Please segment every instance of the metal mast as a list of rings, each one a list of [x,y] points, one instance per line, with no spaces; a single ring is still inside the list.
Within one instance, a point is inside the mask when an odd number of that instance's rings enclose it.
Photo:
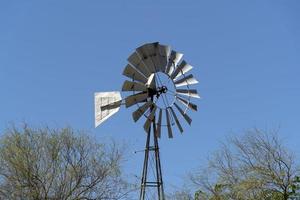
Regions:
[[[155,130],[156,130],[155,117],[154,118],[152,124],[152,130],[150,126],[148,133],[147,134],[145,150],[144,160],[142,176],[141,183],[140,196],[140,200],[144,200],[147,190],[146,192],[147,187],[156,187],[157,189],[157,194],[158,200],[165,200],[163,185],[162,175],[160,159],[158,140]],[[149,157],[150,153],[154,154],[155,158],[155,174],[156,180],[149,181],[147,178],[148,172],[149,161]],[[151,140],[151,132],[153,136],[153,140]],[[151,106],[150,111],[154,110]],[[151,98],[153,102],[153,97],[151,97]]]

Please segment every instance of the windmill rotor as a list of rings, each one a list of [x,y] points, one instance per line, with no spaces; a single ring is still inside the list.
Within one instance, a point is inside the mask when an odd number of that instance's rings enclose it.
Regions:
[[[132,113],[132,117],[135,123],[143,119],[144,123],[143,127],[147,135],[145,157],[141,187],[140,199],[144,200],[145,196],[145,189],[147,185],[153,187],[153,183],[158,189],[158,194],[159,200],[164,200],[164,196],[158,144],[157,138],[160,138],[163,133],[163,128],[167,130],[167,136],[172,139],[175,131],[176,130],[183,134],[182,118],[187,124],[191,125],[192,121],[191,117],[187,114],[189,110],[194,111],[198,110],[197,105],[192,100],[200,97],[197,91],[194,87],[199,81],[190,73],[193,67],[183,59],[183,54],[172,49],[167,45],[162,45],[157,42],[153,43],[147,43],[137,48],[127,59],[128,63],[125,67],[122,74],[126,77],[121,90],[125,97],[122,100],[120,92],[105,92],[95,93],[95,125],[96,127],[117,112],[122,104],[127,108],[136,106],[136,108]],[[147,182],[147,171],[149,151],[155,151],[156,167],[156,182]],[[154,141],[153,148],[150,148],[150,134],[152,130]],[[172,127],[177,127],[174,131]]]
[[[174,124],[182,134],[183,130],[180,120],[177,116],[179,114],[189,124],[191,124],[191,119],[187,114],[187,110],[197,111],[197,105],[191,102],[192,98],[200,98],[197,91],[191,87],[199,82],[197,80],[192,74],[188,74],[193,67],[184,60],[183,59],[183,54],[172,50],[170,46],[162,45],[158,43],[147,43],[137,48],[128,58],[128,62],[122,74],[131,80],[125,80],[122,88],[122,92],[132,92],[125,98],[126,108],[137,104],[137,109],[133,113],[133,118],[135,122],[141,119],[141,116],[144,116],[146,122],[153,122],[153,116],[160,116],[156,122],[156,131],[160,137],[161,127],[167,127],[170,139],[173,136],[172,131]],[[155,111],[147,112],[152,107],[149,105],[155,105]],[[166,82],[162,81],[160,76],[166,76]],[[157,101],[166,101],[158,105]]]

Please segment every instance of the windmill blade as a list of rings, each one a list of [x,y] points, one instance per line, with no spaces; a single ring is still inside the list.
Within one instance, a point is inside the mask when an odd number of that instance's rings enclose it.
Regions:
[[[151,73],[150,72],[150,71],[147,66],[143,63],[139,56],[135,51],[131,56],[127,59],[130,64],[132,65],[138,70],[146,77],[149,77]]]
[[[174,104],[177,109],[187,122],[190,126],[191,125],[192,119],[178,106],[175,102]]]
[[[147,83],[146,84],[147,87],[152,89],[156,89],[156,86],[155,75],[153,72],[153,75],[152,73],[148,79]]]
[[[157,106],[156,108],[155,104],[153,104],[152,110],[147,119],[144,125],[144,130],[148,133],[152,122],[153,122]]]
[[[126,80],[123,85],[122,87],[122,91],[147,91],[147,87],[143,84],[138,82],[134,82]]]
[[[156,135],[159,139],[161,136],[161,129],[162,115],[162,110],[160,107],[159,112],[159,116],[157,126],[156,133]]]
[[[167,59],[159,55],[157,51],[157,54],[156,55],[151,57],[152,60],[155,66],[155,72],[161,72],[159,71],[165,72],[162,70],[166,68],[165,67],[167,63]]]
[[[135,122],[137,122],[140,118],[152,104],[152,102],[148,101],[150,102],[147,102],[140,107],[134,112],[133,111],[132,116]]]
[[[169,138],[173,138],[172,130],[171,126],[169,113],[168,109],[165,110],[166,114],[166,119],[167,123],[168,135]]]
[[[158,45],[158,42],[154,43],[148,43],[141,46],[136,49],[136,51],[142,59],[143,58],[148,57],[156,55],[156,49]]]
[[[197,105],[194,104],[181,97],[177,96],[176,95],[176,99],[188,108],[189,108],[194,111],[197,111]]]
[[[191,70],[193,68],[190,64],[186,63],[187,62],[183,60],[180,64],[179,67],[180,68],[181,68],[180,74],[179,72],[178,74],[176,77],[175,76],[173,80],[175,80],[180,77],[180,76],[185,74]]]
[[[134,80],[139,81],[143,83],[146,83],[147,82],[147,78],[140,72],[132,66],[129,64],[128,63],[123,72],[123,75],[128,77]]]
[[[172,107],[170,107],[170,109],[176,124],[181,133],[183,133],[183,129],[174,111]]]
[[[131,95],[125,98],[125,105],[127,108],[137,103],[141,102],[146,101],[148,97],[148,93],[146,92],[142,92],[140,93],[136,93],[138,94]]]
[[[169,46],[163,45],[159,45],[158,47],[158,51],[160,63],[160,71],[165,72],[166,70],[167,65],[169,58],[169,57],[171,53],[171,47]]]
[[[146,66],[147,66],[151,73],[154,73],[158,71],[157,67],[159,64],[156,58],[154,58],[156,55],[156,50],[158,43],[148,43],[136,49],[136,51],[140,57],[143,61]]]
[[[175,69],[175,68],[182,58],[183,56],[184,55],[180,53],[172,50],[172,51],[169,58],[168,64],[166,69],[166,73],[170,75],[172,74]]]
[[[154,42],[156,43],[152,43],[151,50],[150,49],[151,57],[150,55],[153,65],[154,63],[155,71],[156,72],[162,71],[161,70],[161,57],[159,53],[159,48],[161,45],[160,46],[158,42]],[[149,49],[149,46],[148,47]]]
[[[121,103],[121,97],[120,92],[115,91],[113,92],[99,92],[94,94],[95,112],[95,127],[99,126],[102,123],[114,114],[119,111],[119,110]]]
[[[197,90],[193,89],[176,89],[176,92],[179,94],[192,97],[196,98],[200,98],[200,97],[197,92]]]
[[[187,61],[183,60],[174,71],[171,75],[171,77],[170,75],[171,79],[175,80],[179,77],[192,69],[192,66],[185,62]]]
[[[175,86],[178,87],[184,86],[187,85],[197,84],[198,82],[193,76],[191,73],[190,75],[186,76],[185,77],[174,82]]]

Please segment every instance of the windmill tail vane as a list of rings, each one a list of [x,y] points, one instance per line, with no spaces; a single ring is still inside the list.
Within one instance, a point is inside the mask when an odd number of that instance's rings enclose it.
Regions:
[[[194,98],[200,98],[196,89],[191,87],[199,82],[192,74],[188,74],[193,67],[183,59],[183,54],[172,50],[170,46],[160,44],[157,42],[145,44],[137,48],[128,58],[128,63],[124,68],[123,75],[130,80],[125,80],[121,89],[125,97],[122,99],[120,91],[104,92],[95,93],[94,99],[95,101],[95,128],[120,110],[118,109],[123,105],[128,108],[136,104],[137,108],[132,114],[132,118],[136,122],[143,116],[145,120],[143,128],[147,134],[144,163],[141,183],[140,200],[144,200],[146,195],[146,188],[153,187],[157,188],[157,196],[159,200],[165,200],[164,194],[159,153],[158,138],[160,138],[162,133],[162,128],[167,128],[168,138],[173,138],[173,126],[176,126],[179,132],[183,134],[183,128],[180,122],[183,118],[190,126],[192,121],[191,117],[186,113],[190,110],[197,111],[197,105],[190,101]],[[155,159],[156,172],[154,176],[155,181],[148,181],[148,173],[149,157],[152,152]],[[153,133],[153,138],[151,139],[151,133]],[[179,114],[181,118],[176,117]]]
[[[99,126],[102,123],[114,114],[118,112],[120,108],[122,99],[121,100],[121,96],[120,92],[116,91],[112,91],[114,92],[98,92],[94,94],[95,110],[95,127]]]

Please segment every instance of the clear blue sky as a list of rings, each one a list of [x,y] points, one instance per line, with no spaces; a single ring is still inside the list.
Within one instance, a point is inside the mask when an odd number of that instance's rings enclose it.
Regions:
[[[165,137],[160,141],[164,176],[166,190],[171,190],[173,185],[180,185],[186,172],[203,164],[210,153],[217,149],[220,141],[230,134],[238,134],[245,129],[253,127],[266,128],[281,127],[281,136],[289,147],[300,156],[300,105],[300,2],[296,0],[284,1],[263,0],[249,1],[160,1],[156,0],[108,1],[93,0],[85,1],[72,0],[68,1],[40,1],[0,1],[0,131],[4,130],[10,122],[20,123],[25,121],[33,125],[47,124],[53,127],[61,127],[67,125],[86,130],[99,139],[112,137],[120,141],[124,140],[130,144],[129,155],[125,167],[130,173],[140,175],[143,155],[130,153],[135,150],[143,149],[145,136],[141,123],[135,124],[131,118],[131,113],[134,109],[123,109],[97,129],[94,128],[93,93],[97,91],[120,90],[122,83],[125,79],[121,74],[128,56],[135,48],[144,43],[157,41],[170,45],[175,49],[185,54],[185,59],[194,66],[193,73],[200,81],[197,88],[203,98],[198,101],[199,111],[191,114],[193,121],[192,127],[185,126],[185,130],[183,137],[177,133],[171,141]]]

